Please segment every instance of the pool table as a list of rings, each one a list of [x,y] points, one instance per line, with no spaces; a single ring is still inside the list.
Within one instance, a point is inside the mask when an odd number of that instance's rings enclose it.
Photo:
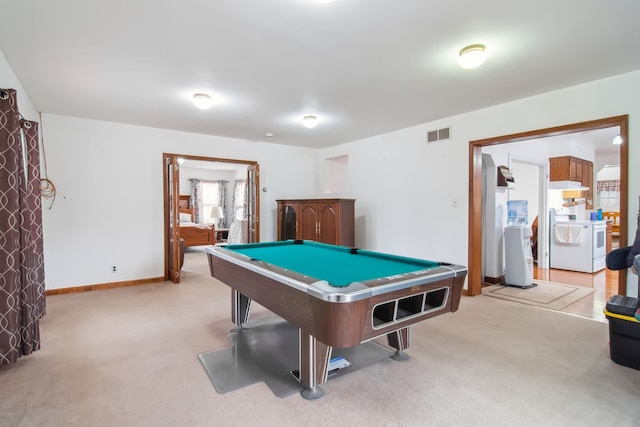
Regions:
[[[409,325],[458,309],[468,268],[459,265],[416,259],[364,250],[301,240],[281,241],[206,248],[211,275],[232,288],[232,320],[240,330],[248,320],[252,300],[293,324],[299,329],[299,379],[305,387],[300,394],[310,400],[320,398],[325,392],[318,386],[326,381],[332,348],[349,348],[386,334],[389,346],[396,350],[393,359],[407,358],[402,351],[409,346]]]

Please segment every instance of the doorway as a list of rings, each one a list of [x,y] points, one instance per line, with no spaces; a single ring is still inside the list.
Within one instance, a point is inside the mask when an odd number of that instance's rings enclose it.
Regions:
[[[246,190],[244,194],[246,198],[246,206],[244,210],[246,229],[243,234],[249,243],[259,241],[259,229],[258,214],[260,205],[259,194],[259,165],[255,161],[197,156],[191,155],[171,153],[163,153],[164,227],[165,279],[179,284],[185,245],[180,235],[180,215],[185,210],[180,208],[180,204],[190,199],[190,186],[180,174],[180,170],[190,171],[192,178],[202,180],[234,181],[233,177],[246,179]],[[233,198],[229,197],[231,203],[224,214],[228,216],[229,221],[233,220],[236,210],[233,205]],[[196,242],[198,244],[215,244],[215,238],[210,238],[206,243]],[[212,230],[211,235],[218,238],[222,235],[216,231]]]
[[[532,230],[532,254],[534,262],[539,268],[548,268],[549,263],[547,247],[547,216],[540,213],[547,212],[547,201],[544,195],[546,166],[531,160],[525,159],[518,156],[513,156],[508,165],[515,176],[519,178],[515,190],[509,190],[509,200],[528,200],[528,220]],[[526,177],[529,179],[522,179],[519,177]]]
[[[620,246],[626,245],[627,227],[628,195],[628,116],[625,115],[573,124],[474,141],[470,141],[469,154],[469,187],[470,191],[469,206],[468,282],[467,295],[473,296],[481,294],[482,284],[482,148],[497,145],[595,130],[618,126],[622,140],[620,147],[620,238],[619,242]],[[618,278],[618,294],[626,295],[626,275],[620,274]]]

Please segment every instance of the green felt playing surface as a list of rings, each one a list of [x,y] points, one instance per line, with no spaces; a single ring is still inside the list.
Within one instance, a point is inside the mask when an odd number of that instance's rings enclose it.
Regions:
[[[225,248],[242,254],[254,259],[258,260],[320,280],[326,280],[331,285],[337,287],[344,287],[353,282],[360,282],[379,278],[383,278],[438,267],[436,262],[403,257],[363,250],[357,250],[356,254],[351,254],[351,248],[330,245],[309,241],[298,243],[290,240],[285,241],[239,245],[230,245]]]

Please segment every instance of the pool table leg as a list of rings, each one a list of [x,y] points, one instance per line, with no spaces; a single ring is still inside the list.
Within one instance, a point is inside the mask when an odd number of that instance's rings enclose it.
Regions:
[[[232,305],[231,312],[232,320],[236,326],[234,331],[242,330],[242,325],[248,321],[251,307],[251,302],[252,300],[234,289],[232,289]]]
[[[387,334],[387,339],[390,346],[396,349],[396,353],[390,357],[396,360],[407,360],[409,357],[403,350],[409,347],[410,337],[410,332],[409,327],[404,327],[406,328],[399,329],[391,333]]]
[[[327,378],[329,361],[331,356],[332,348],[319,341],[314,337],[301,329],[299,329],[299,363],[300,381],[307,387],[301,393],[302,397],[308,400],[315,400],[321,398],[325,392],[318,384],[326,382]]]

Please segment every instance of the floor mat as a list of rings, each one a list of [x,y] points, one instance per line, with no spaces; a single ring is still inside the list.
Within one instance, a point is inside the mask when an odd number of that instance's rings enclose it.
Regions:
[[[533,280],[537,286],[525,289],[514,287],[499,285],[486,286],[482,288],[482,294],[488,296],[546,308],[559,311],[590,294],[596,291],[594,288],[581,287],[538,280]]]
[[[285,397],[302,390],[303,386],[292,373],[298,369],[298,327],[278,317],[273,317],[254,323],[247,323],[242,331],[230,333],[229,337],[232,347],[201,353],[198,357],[217,393],[223,394],[259,382],[264,382],[277,397]],[[332,358],[342,357],[352,365],[330,371],[328,375],[329,380],[380,361],[393,355],[395,351],[372,341],[346,349],[333,349]]]

